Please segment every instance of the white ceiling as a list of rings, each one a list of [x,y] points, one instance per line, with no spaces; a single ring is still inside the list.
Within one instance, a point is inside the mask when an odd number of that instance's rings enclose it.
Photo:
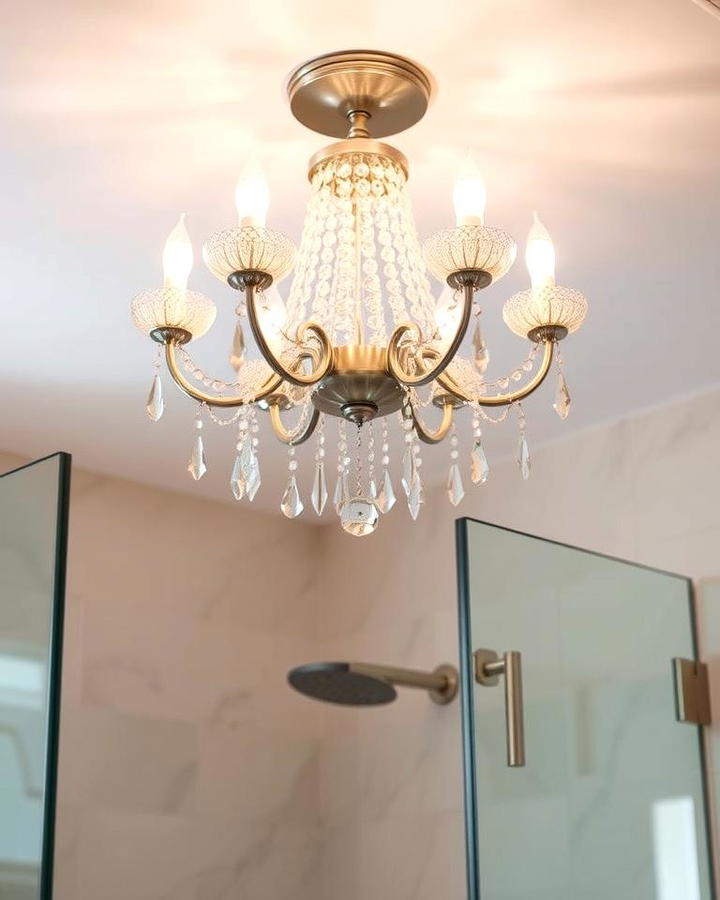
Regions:
[[[559,282],[584,290],[592,306],[585,328],[563,347],[574,406],[564,424],[551,411],[551,386],[527,403],[529,437],[541,441],[718,383],[718,254],[720,107],[720,23],[688,0],[606,0],[594,4],[569,0],[448,0],[442,3],[265,0],[261,2],[104,1],[5,4],[0,42],[0,173],[3,207],[0,219],[2,448],[30,456],[66,448],[83,467],[225,500],[233,450],[229,429],[207,431],[210,473],[196,486],[185,471],[194,406],[168,387],[168,411],[159,425],[148,423],[144,410],[153,350],[128,320],[128,300],[135,291],[159,285],[162,242],[183,209],[197,250],[208,233],[233,221],[233,187],[244,158],[251,149],[260,156],[272,187],[271,225],[298,237],[307,193],[305,161],[326,139],[303,129],[290,115],[280,88],[293,65],[314,54],[354,46],[389,49],[415,57],[434,71],[440,91],[421,125],[394,139],[411,161],[411,191],[421,235],[451,223],[451,186],[456,160],[471,146],[483,170],[489,190],[488,220],[524,239],[532,209],[537,208],[556,241]],[[501,324],[501,301],[528,282],[522,264],[486,294],[484,322],[497,374],[516,366],[526,348]],[[190,284],[218,302],[218,323],[192,350],[205,369],[224,368],[236,296],[196,265]],[[256,502],[276,511],[285,471],[285,452],[264,434],[264,486]],[[515,447],[515,428],[505,426],[488,439],[490,452],[503,455]],[[447,466],[447,448],[426,451],[426,470],[439,479]],[[312,475],[308,448],[302,469],[306,486]]]

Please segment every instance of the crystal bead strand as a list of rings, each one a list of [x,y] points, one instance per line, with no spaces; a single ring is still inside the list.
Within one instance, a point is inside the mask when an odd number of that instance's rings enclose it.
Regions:
[[[340,419],[338,423],[338,449],[337,480],[333,500],[334,507],[339,516],[343,504],[349,494],[347,470],[349,463],[349,459],[347,456],[347,428],[345,420]]]
[[[571,399],[564,374],[563,365],[563,361],[560,352],[559,346],[556,346],[557,385],[553,405],[553,407],[559,417],[564,420],[568,417],[571,403]]]
[[[517,403],[517,412],[519,428],[520,433],[519,438],[517,460],[521,475],[525,481],[530,477],[531,462],[528,445],[526,437],[526,421],[524,412],[520,403]]]
[[[375,439],[374,426],[372,420],[367,424],[368,434],[368,451],[367,455],[368,471],[368,495],[374,502],[377,498],[377,485],[375,479]]]
[[[472,421],[473,433],[473,445],[471,453],[471,479],[474,484],[483,484],[487,481],[489,474],[489,467],[482,441],[482,436],[479,404],[473,405],[473,417]]]
[[[325,441],[324,430],[324,416],[321,416],[319,422],[316,441],[315,464],[315,472],[311,496],[311,502],[314,510],[318,516],[321,516],[324,510],[328,496],[324,462],[325,452],[324,445]]]
[[[289,476],[287,486],[281,501],[281,510],[287,518],[297,518],[303,511],[304,507],[299,492],[297,484],[296,474],[298,463],[295,457],[296,449],[292,444],[288,448],[288,464]]]
[[[459,455],[458,450],[458,439],[455,427],[453,423],[451,433],[450,442],[451,452],[450,450],[451,463],[448,475],[447,484],[447,494],[450,501],[453,506],[458,506],[465,494],[462,478],[457,460]]]
[[[206,460],[203,441],[201,433],[203,426],[203,422],[201,417],[202,409],[202,404],[199,405],[194,425],[195,431],[190,456],[188,462],[187,469],[196,481],[203,477],[207,470]]]
[[[376,500],[376,504],[381,513],[387,513],[394,506],[396,499],[389,472],[389,451],[387,417],[382,419],[382,427],[381,464],[383,468],[383,472],[380,482],[380,488]]]
[[[420,454],[420,448],[415,429],[411,433],[413,440],[412,447],[413,461],[412,466],[413,472],[408,501],[408,507],[413,520],[416,520],[425,500],[424,495],[424,491],[420,474],[420,469],[422,465],[422,458]]]
[[[146,412],[151,421],[156,422],[162,417],[164,410],[164,403],[161,378],[160,374],[162,347],[158,345],[156,357],[153,363],[154,373],[146,404]]]

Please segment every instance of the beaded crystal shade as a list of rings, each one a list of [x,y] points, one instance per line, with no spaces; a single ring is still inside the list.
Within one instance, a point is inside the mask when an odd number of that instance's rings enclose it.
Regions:
[[[140,293],[131,303],[135,325],[160,344],[146,409],[153,422],[163,415],[162,357],[175,384],[198,405],[187,467],[192,479],[201,480],[208,468],[203,435],[205,421],[236,430],[236,454],[228,467],[229,491],[237,501],[253,502],[262,486],[261,424],[288,447],[288,472],[279,507],[288,519],[333,508],[345,532],[360,537],[372,534],[403,493],[411,519],[416,519],[426,504],[420,445],[449,444],[448,499],[457,507],[471,487],[483,485],[491,474],[483,443],[483,427],[514,414],[519,427],[517,459],[522,478],[529,478],[531,465],[522,402],[544,382],[556,359],[557,377],[553,408],[566,419],[571,403],[557,343],[581,325],[588,306],[580,292],[555,285],[555,253],[547,230],[535,215],[526,257],[533,288],[513,295],[502,311],[510,330],[529,340],[527,352],[513,365],[496,373],[480,325],[479,291],[500,281],[514,263],[517,248],[510,234],[485,222],[485,186],[467,161],[454,189],[456,224],[427,238],[421,250],[408,196],[408,161],[393,147],[377,140],[412,126],[424,115],[433,93],[433,78],[413,60],[373,50],[322,55],[301,65],[288,77],[287,90],[293,116],[314,130],[340,140],[316,152],[308,167],[310,192],[298,250],[289,237],[265,225],[270,194],[256,164],[246,168],[235,190],[239,224],[219,230],[206,241],[202,254],[207,268],[225,285],[240,293],[233,333],[227,337],[231,375],[210,375],[194,362],[185,344],[205,333],[216,318],[213,302],[186,288],[194,253],[182,216],[168,238],[163,256],[165,288]],[[314,436],[305,482],[298,449]],[[465,447],[455,426],[467,413],[471,437]],[[246,333],[248,326],[260,358],[246,359]],[[331,472],[326,457],[334,442]],[[275,286],[289,275],[281,295]],[[467,456],[464,478],[461,453]]]

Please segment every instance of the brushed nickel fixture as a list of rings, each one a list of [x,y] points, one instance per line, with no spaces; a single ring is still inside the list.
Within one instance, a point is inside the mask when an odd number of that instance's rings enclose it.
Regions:
[[[237,376],[232,381],[206,374],[190,357],[185,346],[211,328],[217,311],[211,299],[186,289],[194,254],[182,215],[164,247],[164,286],[135,296],[131,311],[136,326],[160,345],[147,409],[155,422],[165,409],[160,370],[162,354],[174,383],[198,405],[188,471],[197,481],[208,469],[201,430],[207,418],[221,425],[238,425],[237,452],[229,483],[235,498],[253,500],[261,486],[258,410],[267,412],[274,435],[289,447],[288,480],[280,505],[287,518],[298,517],[305,509],[298,484],[295,448],[317,433],[310,501],[316,514],[321,516],[329,499],[325,464],[327,420],[337,422],[337,474],[333,503],[343,528],[355,536],[370,535],[397,500],[390,473],[389,417],[398,416],[404,434],[401,479],[411,517],[416,519],[424,503],[419,443],[436,444],[448,437],[451,449],[446,493],[455,506],[465,494],[454,422],[457,412],[469,407],[472,422],[471,481],[484,484],[489,470],[480,432],[483,423],[501,421],[514,409],[519,423],[518,463],[523,477],[529,477],[530,461],[521,402],[547,378],[554,356],[558,367],[554,409],[564,420],[571,402],[556,345],[582,325],[588,304],[580,292],[555,284],[555,253],[549,234],[535,214],[525,254],[532,287],[507,299],[502,314],[510,330],[531,344],[525,360],[492,381],[485,377],[489,356],[480,327],[479,292],[504,276],[516,258],[516,243],[504,230],[485,224],[486,190],[476,165],[469,159],[461,166],[454,192],[456,224],[431,236],[420,248],[406,188],[409,163],[399,150],[379,140],[415,125],[424,115],[435,92],[434,78],[421,65],[405,57],[382,51],[352,50],[318,56],[295,68],[285,84],[291,112],[305,127],[339,140],[315,152],[307,167],[311,190],[299,250],[286,235],[265,227],[270,194],[261,171],[254,163],[245,167],[235,190],[239,224],[214,233],[203,246],[203,259],[212,273],[241,294],[230,360]],[[241,318],[246,317],[262,359],[246,360]],[[285,301],[274,287],[294,269],[294,277]],[[472,346],[465,355],[460,348],[474,319]],[[430,285],[430,273],[444,286],[437,298]],[[435,426],[425,423],[434,407],[440,411]],[[484,410],[502,408],[496,419]],[[230,409],[229,419],[217,414]]]
[[[675,687],[676,717],[678,721],[696,725],[712,725],[709,675],[708,664],[696,660],[683,658],[673,658],[673,670]]]
[[[504,676],[506,725],[507,762],[509,767],[525,767],[525,750],[521,655],[519,651],[508,651],[500,656],[495,650],[479,649],[474,652],[475,678],[479,684],[486,687],[497,686],[500,675]]]
[[[291,670],[287,676],[289,684],[299,692],[318,700],[344,705],[378,705],[390,703],[397,698],[396,686],[425,689],[434,703],[442,705],[450,703],[457,696],[459,679],[457,668],[447,664],[439,666],[431,672],[365,663],[335,662],[318,662],[302,665]]]

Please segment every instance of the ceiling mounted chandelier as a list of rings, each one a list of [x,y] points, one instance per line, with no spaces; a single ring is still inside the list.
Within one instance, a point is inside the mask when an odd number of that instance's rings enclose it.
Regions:
[[[493,382],[484,378],[489,358],[480,327],[477,293],[503,276],[515,261],[516,245],[506,231],[484,224],[485,188],[475,168],[467,163],[453,190],[457,225],[432,235],[420,248],[407,194],[408,160],[395,148],[377,140],[409,128],[424,116],[434,87],[430,74],[412,60],[384,52],[349,51],[314,58],[291,72],[286,87],[293,115],[308,128],[340,140],[318,151],[309,162],[310,196],[299,249],[285,235],[265,227],[269,194],[261,172],[246,168],[235,189],[239,224],[213,234],[202,248],[210,272],[242,294],[230,357],[236,376],[232,382],[205,374],[192,360],[185,346],[211,328],[217,311],[211,300],[186,288],[194,256],[182,216],[164,246],[164,287],[137,295],[131,303],[134,324],[162,346],[172,380],[199,404],[188,470],[196,480],[207,471],[202,432],[203,418],[238,428],[237,451],[229,482],[234,498],[254,500],[261,483],[258,409],[267,414],[274,433],[289,448],[288,479],[281,501],[282,513],[293,519],[303,512],[295,447],[317,434],[310,502],[319,516],[329,500],[325,463],[328,416],[337,421],[337,474],[332,501],[344,529],[354,535],[369,535],[397,500],[391,477],[389,423],[396,416],[404,436],[397,469],[411,517],[416,519],[424,502],[419,443],[437,444],[449,436],[450,466],[446,492],[454,506],[465,496],[454,420],[456,412],[468,406],[472,425],[470,476],[474,484],[486,482],[489,471],[480,433],[483,422],[501,422],[514,408],[519,424],[518,462],[523,478],[529,477],[530,461],[521,402],[544,381],[557,357],[557,383],[553,408],[564,419],[571,403],[556,344],[582,324],[588,307],[582,293],[556,284],[554,246],[536,215],[525,252],[532,286],[507,300],[502,315],[510,330],[531,343],[526,359]],[[146,411],[156,422],[163,413],[160,346]],[[246,360],[241,318],[246,316],[262,359]],[[472,349],[467,359],[458,352],[474,317]],[[285,302],[274,286],[295,270]],[[435,298],[427,270],[446,287]],[[235,410],[228,419],[217,413],[223,409]]]

